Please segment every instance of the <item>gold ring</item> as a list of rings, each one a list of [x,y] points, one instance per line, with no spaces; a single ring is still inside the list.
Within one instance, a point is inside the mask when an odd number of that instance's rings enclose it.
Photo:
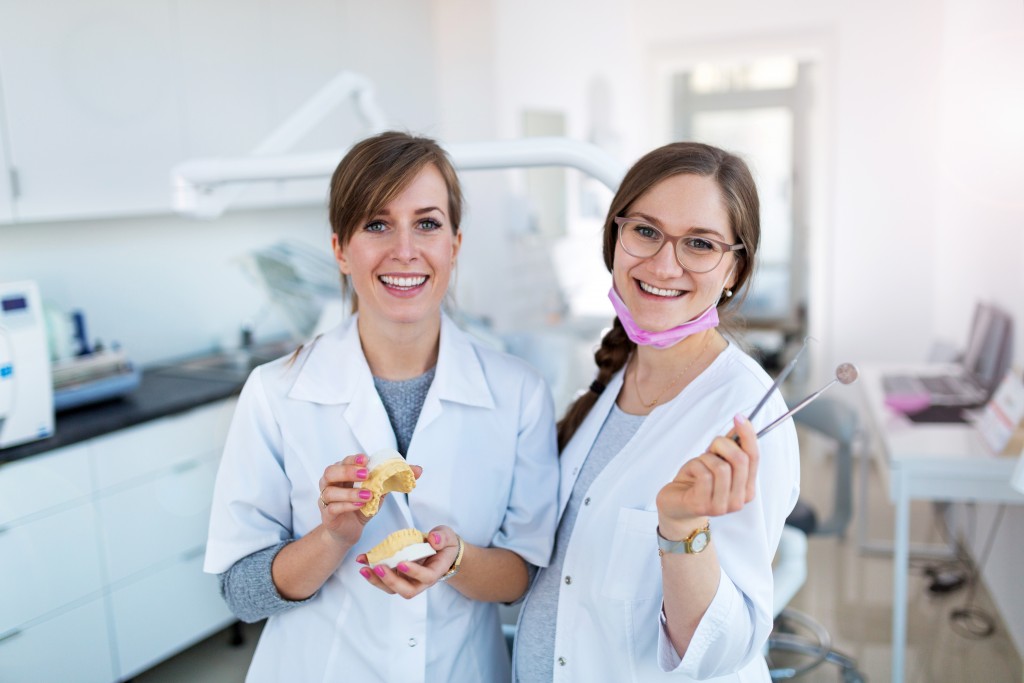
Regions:
[[[326,508],[329,505],[324,501],[323,497],[323,494],[326,490],[327,487],[324,487],[320,492],[319,501],[322,507]]]

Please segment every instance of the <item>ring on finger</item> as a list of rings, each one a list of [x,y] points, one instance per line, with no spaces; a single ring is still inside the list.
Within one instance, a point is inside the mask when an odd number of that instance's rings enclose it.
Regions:
[[[322,507],[326,508],[328,504],[327,503],[324,499],[323,496],[324,492],[326,491],[327,487],[325,487],[320,491],[319,502]]]

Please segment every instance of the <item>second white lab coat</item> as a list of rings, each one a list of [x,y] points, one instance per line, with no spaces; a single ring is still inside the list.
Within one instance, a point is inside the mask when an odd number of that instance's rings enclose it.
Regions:
[[[658,516],[655,500],[660,489],[673,478],[686,460],[701,455],[714,437],[728,432],[737,413],[748,414],[771,384],[771,378],[751,359],[731,344],[709,367],[669,403],[654,408],[632,438],[598,476],[587,491],[571,533],[559,585],[553,670],[555,682],[697,680],[744,682],[770,680],[761,649],[772,627],[772,561],[785,520],[799,495],[799,464],[796,434],[791,419],[759,441],[761,458],[755,499],[739,511],[711,519],[712,538],[722,567],[718,592],[697,629],[682,662],[661,627],[662,580],[656,535]],[[560,514],[567,503],[577,476],[622,386],[623,371],[617,372],[561,455]],[[785,412],[786,405],[776,391],[754,422],[758,429]]]
[[[539,375],[519,359],[479,346],[444,316],[436,372],[409,446],[408,462],[424,467],[422,476],[409,496],[391,494],[364,530],[362,538],[311,601],[269,618],[256,650],[247,681],[275,681],[497,681],[509,678],[508,661],[496,605],[469,600],[447,584],[439,584],[410,600],[383,593],[360,576],[355,558],[394,531],[412,526],[425,532],[437,525],[448,525],[473,545],[507,548],[538,567],[548,564],[555,526],[558,476],[551,393]],[[354,318],[306,347],[293,362],[282,359],[255,369],[242,391],[216,482],[205,571],[220,574],[240,558],[289,538],[301,537],[321,523],[318,482],[326,466],[349,455],[396,447],[394,434],[363,355]]]

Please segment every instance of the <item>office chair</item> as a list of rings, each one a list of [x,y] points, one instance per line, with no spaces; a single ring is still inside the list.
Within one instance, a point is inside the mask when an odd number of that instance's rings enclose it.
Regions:
[[[811,617],[786,606],[805,582],[807,573],[807,538],[812,534],[837,536],[843,539],[852,514],[852,453],[858,425],[857,413],[853,409],[838,401],[823,396],[793,417],[796,422],[834,440],[838,445],[833,509],[828,519],[819,524],[815,510],[800,500],[787,520],[780,543],[773,572],[775,587],[775,627],[769,638],[766,655],[773,680],[795,678],[827,661],[840,667],[844,683],[862,683],[865,679],[851,658],[832,649],[829,632]],[[786,666],[773,660],[773,652],[795,653],[794,666]]]

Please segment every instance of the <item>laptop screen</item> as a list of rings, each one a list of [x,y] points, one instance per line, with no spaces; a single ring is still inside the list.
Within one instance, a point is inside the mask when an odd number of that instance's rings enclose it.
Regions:
[[[979,385],[989,390],[994,389],[1008,368],[1012,360],[1012,319],[1007,313],[992,305],[979,303],[975,310],[971,331],[963,361],[963,366]]]

